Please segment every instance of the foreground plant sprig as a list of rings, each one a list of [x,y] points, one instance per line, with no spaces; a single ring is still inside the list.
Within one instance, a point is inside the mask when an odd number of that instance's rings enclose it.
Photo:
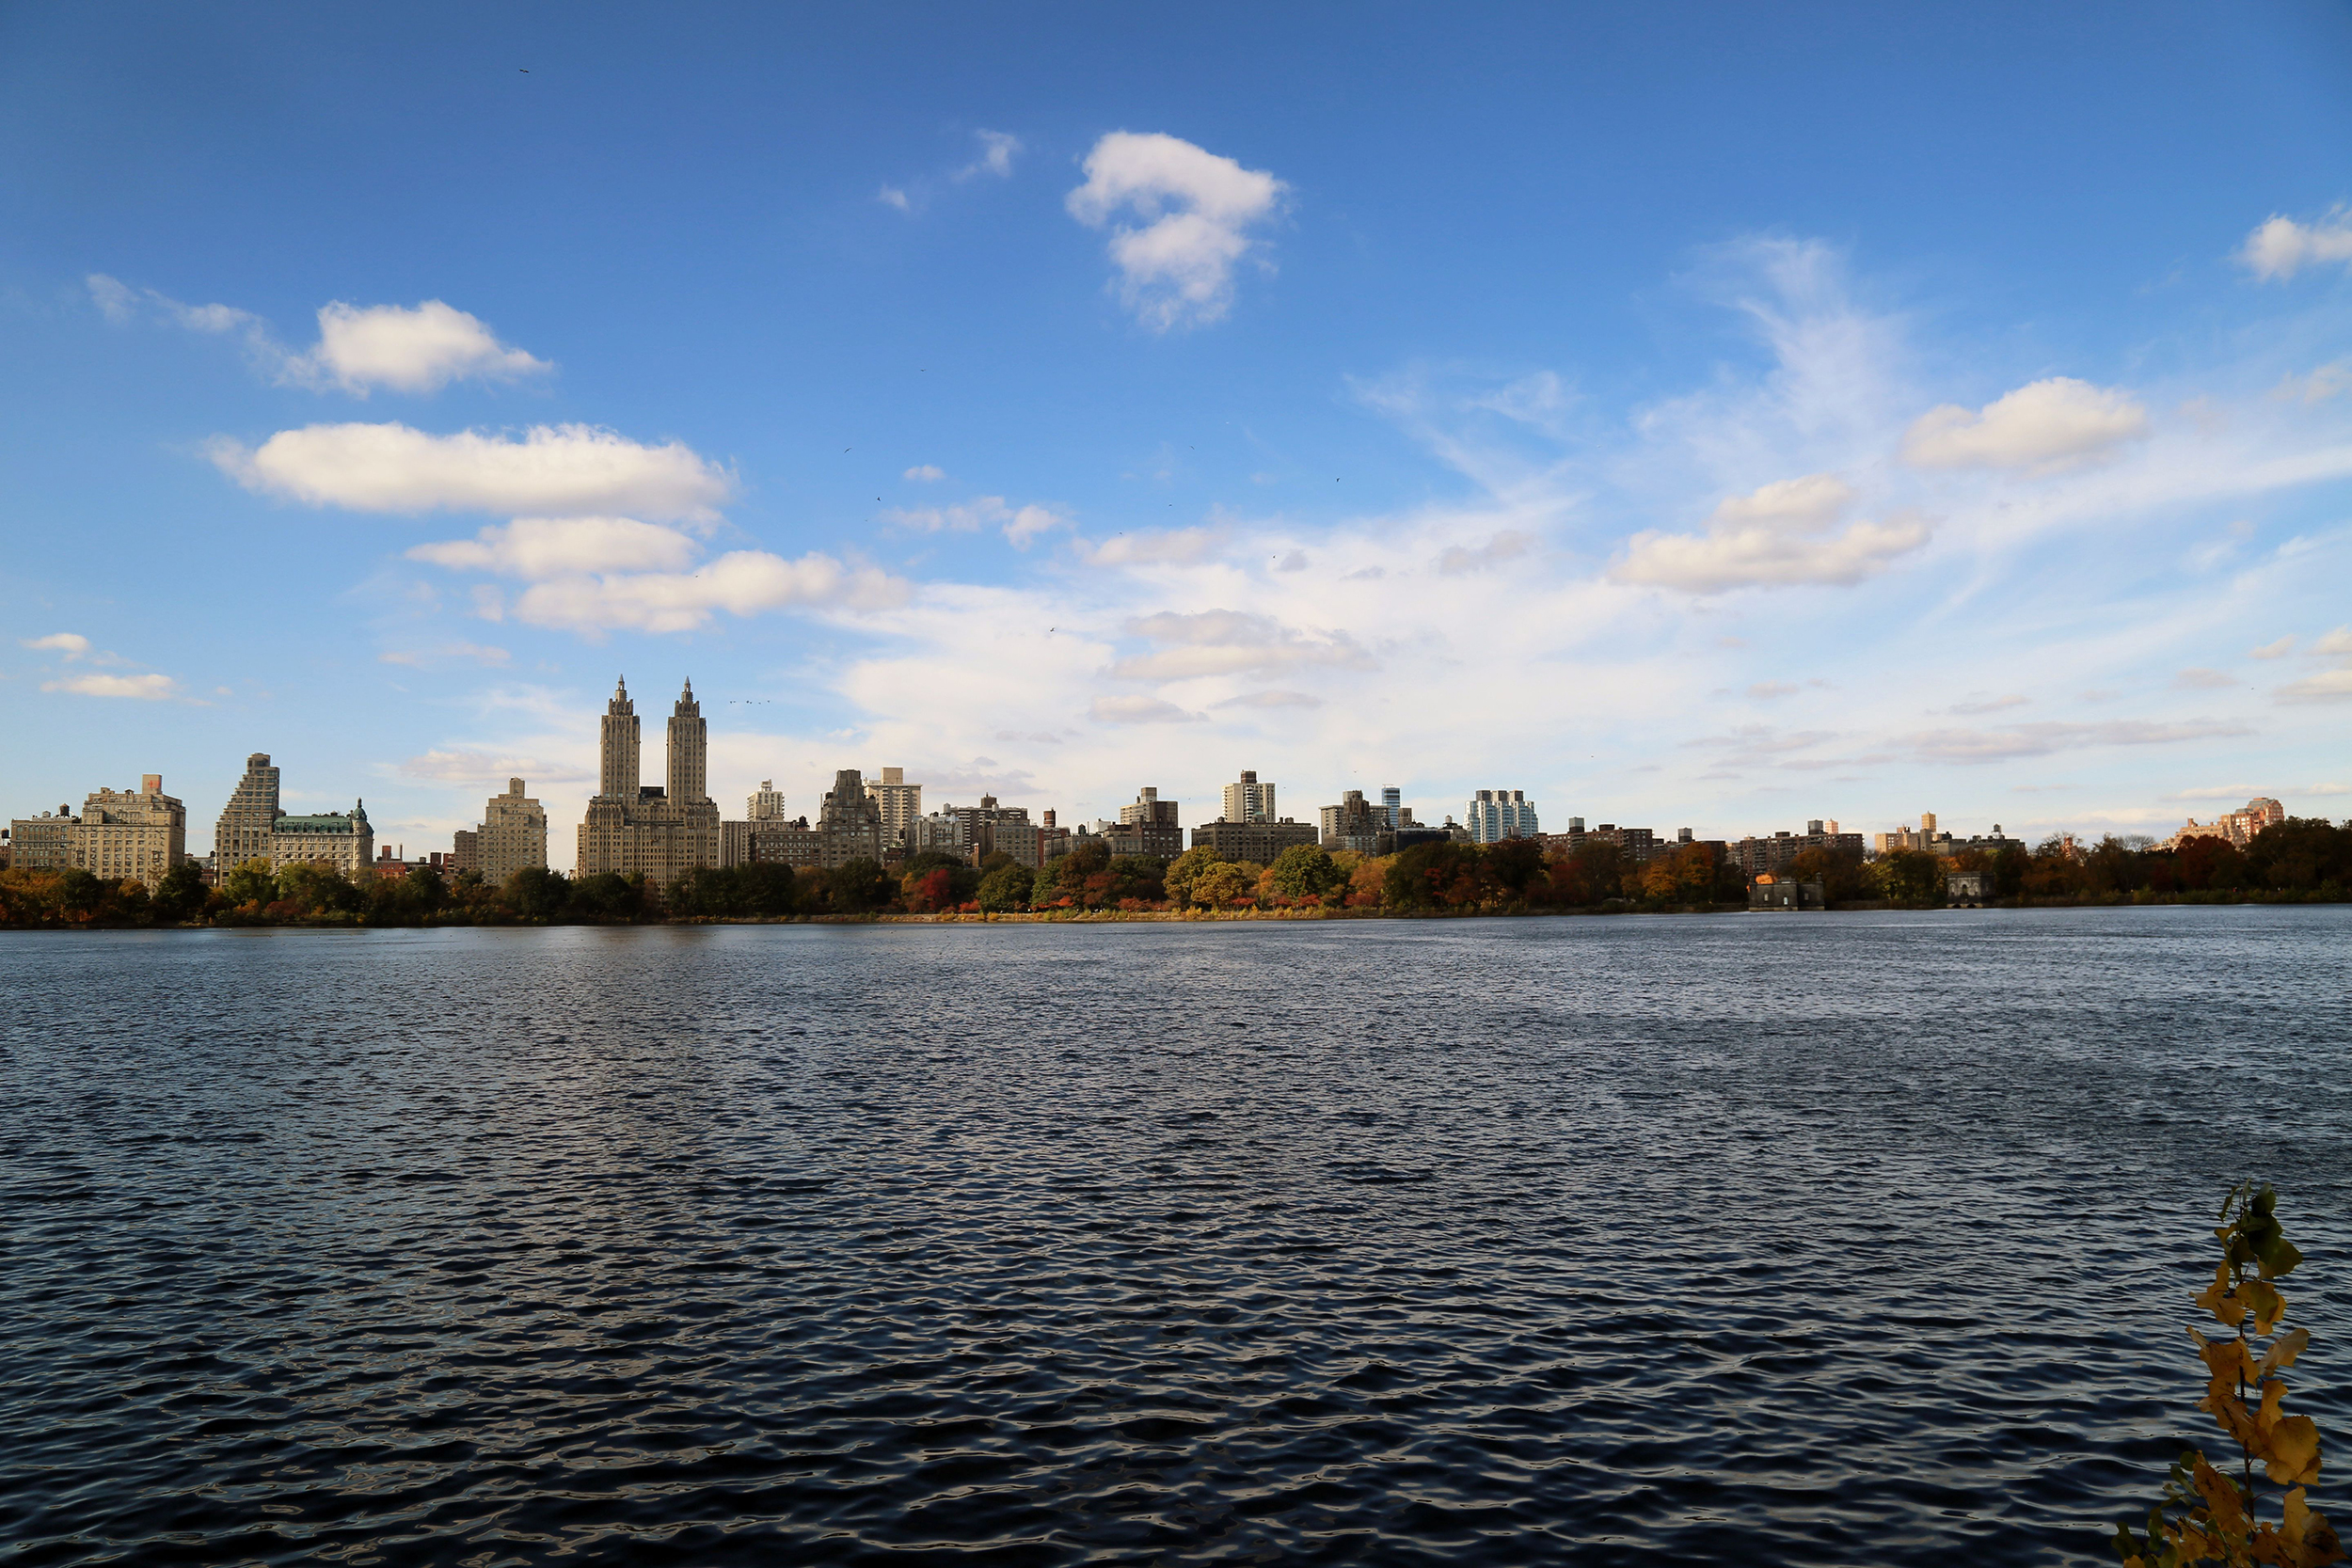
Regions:
[[[2211,1284],[2193,1299],[2233,1335],[2212,1339],[2194,1326],[2188,1330],[2209,1376],[2201,1404],[2239,1449],[2239,1476],[2233,1479],[2208,1462],[2202,1450],[2187,1449],[2172,1466],[2161,1501],[2150,1510],[2143,1535],[2119,1525],[2115,1544],[2126,1568],[2173,1568],[2204,1561],[2313,1568],[2345,1560],[2333,1528],[2305,1504],[2305,1487],[2320,1474],[2319,1435],[2312,1418],[2285,1415],[2280,1406],[2288,1386],[2277,1374],[2291,1367],[2311,1342],[2307,1329],[2278,1332],[2288,1302],[2274,1285],[2302,1260],[2275,1215],[2274,1189],[2244,1182],[2226,1197],[2214,1235],[2223,1249]],[[2261,1520],[2255,1467],[2272,1483],[2286,1488],[2276,1525]],[[2257,1338],[2270,1341],[2257,1357]]]

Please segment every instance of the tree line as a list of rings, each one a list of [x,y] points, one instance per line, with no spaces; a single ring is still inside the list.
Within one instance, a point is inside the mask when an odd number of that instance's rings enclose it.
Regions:
[[[978,865],[930,851],[890,867],[866,858],[824,870],[771,863],[696,869],[665,889],[612,872],[579,878],[544,868],[526,868],[495,884],[469,871],[447,878],[430,867],[355,879],[325,864],[246,862],[209,887],[193,863],[173,868],[152,889],[80,871],[0,871],[0,926],[383,926],[626,923],[665,919],[862,917],[885,914],[1144,911],[1447,913],[1744,908],[1749,879],[1721,844],[1679,845],[1642,863],[1596,839],[1568,853],[1523,838],[1485,846],[1436,841],[1384,858],[1297,845],[1265,866],[1195,847],[1171,860],[1112,854],[1091,843],[1034,871],[1000,854]],[[2172,850],[2110,836],[2090,847],[2060,839],[1946,857],[1902,850],[1873,860],[1820,848],[1804,849],[1780,875],[1822,883],[1829,902],[1939,907],[1952,872],[1984,874],[1995,898],[2027,904],[2344,898],[2352,882],[2352,825],[2296,818],[2267,829],[2241,849],[2221,839],[2191,838]]]

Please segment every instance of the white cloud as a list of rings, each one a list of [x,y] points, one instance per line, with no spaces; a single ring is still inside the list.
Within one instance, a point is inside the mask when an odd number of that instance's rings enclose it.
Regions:
[[[2338,360],[2319,367],[2305,376],[2297,376],[2290,372],[2282,377],[2270,395],[2276,401],[2298,401],[2307,405],[2326,402],[2352,388],[2352,361]]]
[[[880,515],[887,526],[925,532],[950,531],[976,531],[986,526],[1000,526],[1008,541],[1025,550],[1038,535],[1067,523],[1067,519],[1050,509],[1033,504],[1012,509],[1003,497],[982,496],[961,504],[942,507],[887,510]]]
[[[507,665],[512,657],[507,649],[457,641],[427,649],[385,651],[378,656],[380,662],[421,669],[449,660],[461,660],[495,667]]]
[[[2287,634],[2271,642],[2249,649],[2249,656],[2255,658],[2268,660],[2283,657],[2293,650],[2296,640],[2293,634]]]
[[[907,468],[901,477],[906,481],[920,483],[934,483],[944,480],[946,476],[944,470],[936,466],[926,464]]]
[[[2276,695],[2280,701],[2300,704],[2352,700],[2352,667],[2344,667],[2320,673],[2279,688]]]
[[[278,432],[254,451],[224,438],[211,447],[214,463],[246,488],[316,505],[387,513],[465,510],[540,516],[630,515],[665,519],[708,520],[733,489],[731,476],[678,441],[648,447],[604,429],[580,424],[531,427],[519,441],[473,430],[438,436],[396,422],[326,424]]]
[[[700,553],[696,542],[677,530],[622,517],[578,517],[574,518],[518,518],[507,524],[485,527],[475,539],[421,544],[405,552],[409,558],[460,570],[477,570],[532,579],[621,571],[683,569]]]
[[[448,750],[435,749],[402,761],[398,771],[408,778],[442,784],[472,784],[503,788],[508,779],[521,776],[529,785],[583,781],[595,777],[594,773],[577,765],[548,760],[543,757],[459,748]]]
[[[912,213],[912,204],[906,191],[898,187],[883,185],[878,191],[877,199],[886,205],[893,207],[902,213]]]
[[[2231,688],[2239,684],[2235,678],[2224,673],[2205,668],[2187,668],[2177,673],[2172,683],[2175,688],[2185,689],[2215,689]]]
[[[135,318],[138,293],[117,279],[103,274],[90,274],[85,280],[95,303],[107,319],[117,325],[127,325]]]
[[[2352,264],[2352,224],[2344,209],[2339,208],[2316,224],[2307,225],[2275,214],[2249,234],[2236,256],[2258,278],[2288,278],[2306,265],[2332,262]]]
[[[2340,656],[2352,655],[2352,623],[2338,627],[2317,639],[2312,645],[2310,652],[2323,656]]]
[[[310,352],[286,361],[285,379],[308,386],[333,386],[363,397],[374,386],[410,393],[431,393],[453,379],[506,380],[552,369],[523,350],[501,343],[482,321],[436,298],[410,309],[397,306],[355,307],[337,300],[319,309],[320,341]]]
[[[1752,699],[1770,700],[1796,694],[1803,689],[1795,684],[1778,681],[1768,680],[1755,683],[1746,688],[1745,694]]]
[[[88,639],[79,634],[58,633],[22,641],[20,645],[30,650],[62,653],[68,659],[78,658],[87,654],[91,646]]]
[[[1904,739],[1922,760],[1936,763],[1990,763],[2086,748],[2168,745],[2242,736],[2253,733],[2242,724],[2221,721],[2199,720],[2175,722],[2122,721],[2094,723],[2052,721],[1989,730],[1949,729],[1918,733]]]
[[[1103,135],[1085,160],[1086,182],[1066,197],[1067,211],[1087,226],[1100,229],[1123,210],[1132,210],[1144,227],[1116,226],[1107,248],[1120,274],[1122,297],[1142,322],[1157,330],[1215,322],[1231,309],[1233,267],[1257,245],[1248,230],[1275,213],[1287,187],[1268,172],[1246,169],[1240,164],[1168,135],[1120,132]]]
[[[1855,498],[1851,487],[1833,474],[1820,473],[1765,485],[1749,495],[1727,498],[1716,506],[1705,534],[1673,534],[1648,530],[1634,535],[1608,575],[1615,581],[1707,595],[1743,588],[1809,585],[1851,586],[1883,571],[1896,559],[1927,544],[1931,530],[1915,518],[1900,515],[1883,522],[1858,521],[1835,536],[1826,532]]]
[[[1963,702],[1951,705],[1947,711],[1957,716],[1972,716],[2004,710],[2010,707],[2028,705],[2029,700],[2026,696],[2011,693],[1993,698]]]
[[[1138,694],[1096,699],[1089,706],[1090,716],[1099,722],[1118,724],[1143,724],[1200,721],[1201,715],[1189,712],[1165,701]]]
[[[158,673],[121,675],[92,673],[64,677],[41,684],[44,691],[64,692],[94,697],[148,700],[167,700],[179,694],[179,683],[171,677]]]
[[[1372,657],[1343,630],[1309,634],[1286,626],[1269,616],[1227,610],[1194,612],[1164,611],[1129,620],[1124,629],[1129,636],[1162,645],[1159,651],[1119,660],[1111,673],[1124,679],[1172,680],[1314,666],[1362,670],[1375,667]]]
[[[1009,134],[983,129],[974,133],[981,145],[980,155],[975,162],[957,171],[955,179],[963,180],[983,174],[1008,178],[1012,170],[1012,160],[1024,148],[1019,137]]]
[[[2090,459],[2118,444],[2147,434],[2147,410],[2119,389],[2098,388],[2074,377],[2053,377],[2023,386],[1974,413],[1957,404],[1942,404],[1917,419],[1903,437],[1901,458],[1913,467],[2024,468],[2044,473]]]
[[[1456,576],[1487,569],[1526,555],[1538,543],[1534,534],[1519,530],[1504,530],[1499,531],[1484,544],[1475,547],[1453,546],[1442,552],[1438,561],[1438,569],[1442,575]]]
[[[1851,488],[1835,474],[1820,473],[1766,484],[1750,495],[1726,498],[1718,504],[1712,515],[1716,523],[1737,527],[1760,526],[1787,529],[1823,529],[1836,521],[1856,498]]]
[[[593,633],[620,627],[662,633],[696,630],[721,609],[741,618],[792,607],[866,610],[894,607],[908,598],[908,585],[875,568],[847,565],[828,554],[811,553],[792,562],[765,551],[744,550],[723,554],[696,570],[567,578],[534,584],[517,597],[508,613],[528,624]]]
[[[1198,528],[1123,533],[1099,543],[1081,540],[1075,542],[1082,560],[1092,565],[1106,567],[1142,565],[1193,565],[1207,560],[1224,547],[1229,536],[1227,529]]]
[[[1040,535],[1055,528],[1066,526],[1068,519],[1047,508],[1034,505],[1025,505],[1005,524],[1003,531],[1007,539],[1017,547],[1025,549]]]
[[[95,303],[110,322],[121,326],[136,320],[143,308],[151,308],[174,324],[189,330],[215,336],[244,326],[261,342],[267,341],[258,319],[249,313],[222,304],[188,305],[151,289],[135,289],[103,274],[90,274],[85,280]]]
[[[1237,707],[1262,709],[1316,708],[1324,705],[1322,699],[1307,693],[1281,689],[1267,689],[1242,694],[1215,703],[1211,706],[1221,709]]]

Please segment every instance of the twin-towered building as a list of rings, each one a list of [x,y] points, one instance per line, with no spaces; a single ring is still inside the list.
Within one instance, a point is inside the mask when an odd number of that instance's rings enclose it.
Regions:
[[[707,795],[707,730],[689,680],[675,704],[667,727],[665,783],[660,786],[641,784],[641,724],[624,680],[618,683],[602,720],[599,749],[599,786],[578,831],[576,869],[583,877],[610,872],[644,876],[649,883],[666,886],[694,867],[724,864],[720,811]]]

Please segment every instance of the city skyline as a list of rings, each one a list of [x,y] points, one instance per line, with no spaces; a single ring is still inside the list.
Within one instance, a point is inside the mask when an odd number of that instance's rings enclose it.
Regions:
[[[706,783],[710,735],[690,677],[683,682],[662,748],[663,785],[643,785],[643,731],[623,673],[597,724],[598,776],[572,819],[560,813],[565,795],[551,796],[556,811],[525,795],[527,779],[510,775],[504,792],[479,801],[469,818],[437,838],[428,831],[414,858],[396,832],[374,833],[364,813],[294,815],[283,819],[323,825],[330,816],[358,815],[358,843],[420,862],[453,853],[457,863],[476,864],[485,834],[497,842],[502,811],[526,806],[538,859],[516,859],[513,847],[499,853],[501,865],[537,863],[578,875],[598,870],[650,871],[659,883],[693,865],[735,864],[745,856],[730,835],[764,822],[810,824],[831,808],[834,791],[811,792],[796,810],[791,792],[775,788],[771,774],[742,793],[742,817],[728,816],[729,798]],[[1864,830],[1857,820],[1808,809],[1782,821],[1723,825],[1662,824],[1654,813],[1622,812],[1604,823],[1605,814],[1562,801],[1547,806],[1530,791],[1506,786],[1478,785],[1454,802],[1406,800],[1402,786],[1370,784],[1341,785],[1311,806],[1280,806],[1281,781],[1241,768],[1225,783],[1194,796],[1196,810],[1182,830],[1212,823],[1276,822],[1315,827],[1318,840],[1330,845],[1338,816],[1365,810],[1392,829],[1402,821],[1420,828],[1460,827],[1475,841],[1618,826],[1663,845],[1695,840],[1733,844],[1791,835],[1788,822],[1802,821],[1805,835],[1843,837],[1855,846],[1913,847],[1935,838],[1941,813],[1930,807]],[[283,768],[269,752],[248,754],[245,777],[230,793],[217,820],[191,811],[185,843],[191,858],[212,857],[218,872],[246,857],[284,858],[270,848],[271,824],[301,794],[281,785]],[[922,800],[929,783],[900,764],[830,769],[835,790],[859,783],[862,796],[904,798],[898,806],[878,810],[874,822],[905,825],[911,810],[971,812],[945,793]],[[1184,798],[1148,783],[1104,813],[1035,800],[1002,801],[1016,816],[1039,812],[1049,828],[1059,815],[1062,830],[1137,822],[1145,812],[1179,825]],[[218,863],[219,845],[201,841],[201,821],[228,824],[243,810],[256,821],[229,863]],[[2192,813],[2170,824],[2168,845],[2185,824],[2241,841],[2260,824],[2233,828],[2246,813],[2217,810],[2212,824],[2200,825]],[[605,801],[604,835],[592,865],[565,846],[586,847],[596,832],[593,808]],[[661,824],[641,847],[624,847],[621,827],[640,820]],[[2249,810],[2269,807],[2268,822],[2305,815],[2251,792]],[[371,860],[368,847],[328,858],[357,865]],[[623,815],[622,801],[635,807],[642,792],[653,816]],[[38,806],[22,814],[19,826],[52,816]],[[900,838],[885,831],[876,844],[902,853]],[[268,803],[245,808],[260,779]],[[1964,837],[1983,838],[1984,823],[1965,824]],[[2091,834],[2058,829],[2048,836],[2088,839]],[[85,792],[93,802],[113,791],[96,784]],[[160,775],[150,773],[141,787],[158,793]],[[1994,820],[1991,838],[2015,837]],[[994,809],[996,798],[982,791],[979,803]],[[1536,819],[1544,809],[1553,813],[1549,828]],[[68,802],[56,813],[60,820],[75,809]],[[671,818],[683,807],[693,820]],[[668,842],[683,827],[689,838]],[[568,819],[572,833],[555,831]]]
[[[278,758],[294,810],[369,808],[379,840],[444,845],[511,776],[538,790],[560,864],[596,784],[591,713],[617,666],[695,673],[710,722],[709,793],[734,802],[765,778],[811,811],[841,764],[901,766],[941,793],[1111,818],[1143,781],[1196,803],[1254,767],[1306,817],[1350,789],[1397,784],[1423,813],[1502,784],[1563,812],[1733,836],[1822,815],[1883,832],[1932,803],[1949,821],[2153,835],[2263,794],[2303,815],[2351,809],[2340,736],[2352,705],[2352,397],[2344,19],[2284,7],[2223,18],[2180,7],[2143,28],[2094,15],[1882,19],[1881,33],[1732,13],[1698,52],[1660,20],[1465,19],[1422,72],[1301,16],[1230,19],[1225,41],[1161,40],[1132,20],[1018,48],[971,19],[937,18],[940,53],[910,60],[875,20],[738,18],[567,27],[445,10],[417,42],[369,39],[385,73],[331,71],[359,35],[162,14],[130,37],[77,12],[26,15],[1,67],[16,135],[0,140],[0,331],[12,521],[0,680],[0,785],[17,812],[161,767],[191,802],[226,798],[248,752]],[[1298,114],[1283,62],[1314,57],[1327,112]]]

